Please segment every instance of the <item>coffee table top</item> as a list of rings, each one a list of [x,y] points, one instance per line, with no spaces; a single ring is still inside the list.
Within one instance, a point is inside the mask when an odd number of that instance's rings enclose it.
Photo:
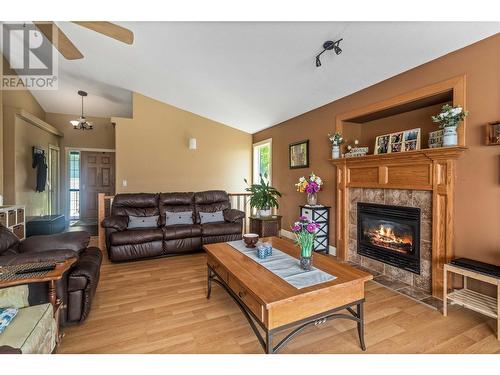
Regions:
[[[276,304],[299,296],[319,294],[326,292],[330,293],[336,289],[344,289],[351,284],[363,283],[372,279],[372,275],[343,263],[338,262],[331,256],[315,253],[313,255],[313,266],[330,274],[336,276],[335,280],[299,289],[295,288],[287,282],[226,243],[217,243],[204,246],[205,251],[216,259],[239,281],[266,305]],[[300,249],[290,241],[276,237],[270,237],[263,240],[271,242],[273,247],[282,251],[298,259],[300,255]]]

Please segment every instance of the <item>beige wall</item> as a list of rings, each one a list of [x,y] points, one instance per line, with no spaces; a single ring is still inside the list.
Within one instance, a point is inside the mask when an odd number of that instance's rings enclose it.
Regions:
[[[252,136],[246,133],[136,93],[133,97],[133,119],[111,118],[116,124],[116,192],[198,191],[212,189],[221,189],[231,192],[242,192],[245,186],[243,179],[251,177],[251,164]],[[198,150],[188,150],[188,141],[189,137],[196,137],[198,144]],[[122,180],[127,180],[128,186],[122,187]]]
[[[110,118],[92,117],[87,117],[87,120],[93,123],[93,130],[89,131],[75,130],[72,126],[69,121],[77,119],[80,115],[72,115],[47,112],[46,115],[46,122],[52,125],[64,134],[60,141],[60,164],[61,168],[60,172],[61,186],[60,202],[61,204],[61,214],[69,215],[69,184],[67,172],[69,167],[67,161],[68,153],[70,148],[79,149],[83,148],[92,149],[109,149],[113,150],[115,147],[115,130]]]
[[[336,115],[465,73],[467,77],[467,108],[470,113],[467,121],[466,142],[469,148],[457,162],[457,175],[455,204],[455,237],[454,246],[456,255],[500,264],[500,168],[500,147],[489,147],[484,145],[484,124],[500,119],[500,33],[489,38],[437,59],[363,90],[255,134],[254,142],[273,137],[273,183],[284,194],[279,211],[284,215],[283,227],[288,227],[298,215],[298,205],[305,201],[305,197],[295,191],[294,184],[299,177],[313,171],[325,179],[325,190],[318,195],[320,203],[334,207],[335,197],[334,186],[335,182],[334,168],[328,160],[331,151],[327,133],[333,131]],[[288,169],[288,144],[303,139],[310,139],[310,168],[293,170]],[[334,245],[335,231],[335,221],[332,217],[330,240]],[[404,129],[413,127],[414,119],[408,124],[403,120],[399,128]],[[381,126],[379,132],[384,133],[390,128]],[[372,139],[369,145],[373,149]]]
[[[41,193],[34,192],[36,181],[34,175],[35,171],[31,166],[31,146],[40,146],[47,151],[49,142],[58,145],[58,140],[48,133],[20,119],[16,114],[21,108],[42,120],[45,120],[45,113],[43,109],[33,96],[29,90],[23,89],[21,90],[5,90],[2,94],[2,100],[3,138],[2,142],[3,172],[3,192],[5,204],[25,204],[28,215],[43,214],[47,213],[47,192]]]
[[[36,146],[44,150],[48,162],[48,151],[49,145],[53,145],[57,146],[59,143],[59,137],[27,122],[16,116],[15,145],[15,203],[26,205],[26,214],[29,216],[35,216],[48,214],[48,188],[43,192],[35,192],[36,182],[36,169],[32,169],[32,146]]]

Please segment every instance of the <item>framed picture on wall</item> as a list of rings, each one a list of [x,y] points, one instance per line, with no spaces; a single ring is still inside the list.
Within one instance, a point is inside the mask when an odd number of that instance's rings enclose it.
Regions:
[[[289,169],[301,168],[305,168],[309,167],[309,140],[304,140],[302,141],[296,142],[289,145]]]

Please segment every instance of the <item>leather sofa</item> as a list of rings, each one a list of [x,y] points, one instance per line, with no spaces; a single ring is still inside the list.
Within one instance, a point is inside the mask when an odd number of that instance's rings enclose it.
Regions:
[[[0,266],[48,261],[59,261],[74,257],[78,259],[72,267],[57,284],[56,289],[57,297],[61,299],[66,308],[61,310],[60,321],[62,325],[69,323],[79,323],[84,321],[90,312],[92,302],[99,280],[102,254],[98,247],[87,247],[91,236],[86,232],[70,232],[51,235],[45,235],[33,236],[21,241],[11,232],[6,228],[0,225]],[[29,284],[29,305],[34,305],[46,303],[48,299],[47,283]]]
[[[245,213],[231,208],[229,197],[225,191],[214,190],[202,192],[150,193],[119,194],[114,197],[110,215],[101,224],[105,228],[106,244],[109,259],[114,262],[127,261],[171,255],[177,255],[201,250],[204,244],[237,240],[242,238],[242,227]],[[155,216],[160,216],[156,226],[149,228],[140,228],[128,229],[129,215],[142,217]],[[166,212],[188,212],[192,212],[193,224],[166,225]],[[200,213],[212,213],[222,210],[224,221],[201,224]]]

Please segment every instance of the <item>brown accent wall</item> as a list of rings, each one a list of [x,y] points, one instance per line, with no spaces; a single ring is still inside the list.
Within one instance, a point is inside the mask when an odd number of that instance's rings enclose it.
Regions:
[[[299,177],[313,171],[324,179],[326,186],[319,196],[320,203],[334,206],[334,167],[327,161],[331,156],[327,133],[334,131],[336,115],[465,73],[467,77],[467,109],[470,113],[467,126],[466,140],[469,150],[457,161],[457,171],[455,217],[455,252],[457,256],[465,256],[500,265],[500,153],[500,147],[484,147],[484,123],[500,119],[500,33],[489,38],[444,56],[360,91],[257,133],[253,137],[254,142],[273,137],[273,183],[283,194],[280,211],[284,217],[283,228],[287,228],[295,219],[298,214],[298,205],[305,201],[305,197],[295,191],[294,184]],[[310,139],[310,169],[288,169],[288,144],[303,139]],[[380,123],[373,128],[379,128],[381,135],[394,125]],[[417,123],[416,117],[402,122],[400,129],[412,128],[406,123]],[[335,237],[335,223],[332,217],[330,240],[332,244]]]
[[[251,172],[252,135],[139,94],[133,93],[133,119],[111,118],[116,124],[116,192],[201,191],[211,189],[221,189],[231,192],[242,192],[245,186],[243,181],[244,177],[250,180]],[[197,138],[198,150],[188,150],[188,141],[190,137]],[[123,179],[128,181],[127,187],[122,186]]]

